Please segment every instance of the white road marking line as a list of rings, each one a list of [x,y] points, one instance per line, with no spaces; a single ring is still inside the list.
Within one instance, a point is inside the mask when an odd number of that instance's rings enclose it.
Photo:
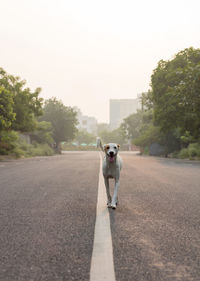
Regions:
[[[115,275],[113,257],[112,239],[110,225],[110,219],[108,209],[106,205],[107,201],[106,190],[105,191],[104,181],[102,173],[102,158],[99,152],[100,160],[100,167],[99,178],[98,193],[97,204],[96,219],[94,239],[92,258],[91,264],[90,275],[90,281],[115,281]]]

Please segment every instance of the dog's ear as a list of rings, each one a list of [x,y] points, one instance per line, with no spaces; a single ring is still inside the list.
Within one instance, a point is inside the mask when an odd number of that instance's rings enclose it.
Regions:
[[[120,149],[120,145],[118,144],[117,143],[118,151]]]

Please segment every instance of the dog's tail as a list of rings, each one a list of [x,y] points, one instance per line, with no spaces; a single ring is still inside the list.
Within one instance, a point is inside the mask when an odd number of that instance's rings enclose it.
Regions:
[[[103,146],[100,138],[98,136],[96,140],[97,148],[100,147],[103,152],[104,152]]]

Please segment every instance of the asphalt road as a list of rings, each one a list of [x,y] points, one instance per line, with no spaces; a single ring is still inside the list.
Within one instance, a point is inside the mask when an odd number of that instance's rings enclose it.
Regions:
[[[3,162],[0,163],[0,281],[50,281],[89,280],[90,265],[93,245],[93,237],[95,221],[96,203],[99,168],[99,157],[97,153],[81,154],[83,153],[74,153],[61,156],[35,158],[26,160],[21,160],[7,163]]]
[[[7,162],[0,162],[0,281],[61,281],[82,280],[89,281],[90,267],[93,245],[96,210],[99,168],[99,154],[95,152],[68,153],[60,156],[43,157]],[[180,281],[200,281],[200,165],[182,161],[137,156],[131,153],[120,153],[124,163],[121,175],[121,183],[119,195],[119,207],[115,210],[109,210],[110,214],[116,281]]]
[[[193,280],[200,281],[200,164],[192,164],[186,161],[178,161],[147,157],[135,156],[128,154],[122,154],[124,161],[124,167],[121,175],[120,204],[116,212],[110,212],[116,277],[117,281],[172,281],[176,280],[187,281]]]

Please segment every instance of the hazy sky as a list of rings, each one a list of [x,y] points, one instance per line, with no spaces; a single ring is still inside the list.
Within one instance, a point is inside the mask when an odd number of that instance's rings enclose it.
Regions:
[[[97,118],[99,122],[109,122],[109,98],[136,98],[137,94],[148,90],[152,72],[160,59],[169,60],[179,51],[192,46],[200,49],[200,0],[194,0],[164,0],[134,0],[130,1],[102,0],[0,0],[1,15],[0,20],[0,65],[10,74],[18,75],[27,81],[27,85],[32,89],[38,87],[42,88],[41,96],[46,99],[55,96],[69,106],[78,106],[85,115],[93,116]]]

